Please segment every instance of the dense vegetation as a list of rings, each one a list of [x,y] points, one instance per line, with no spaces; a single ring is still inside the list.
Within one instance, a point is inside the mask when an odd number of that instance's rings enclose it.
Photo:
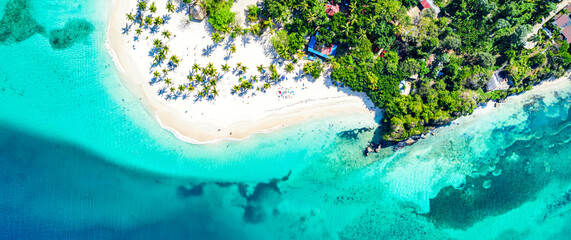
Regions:
[[[435,0],[441,11],[437,15],[431,8],[420,11],[408,11],[420,6],[418,0],[344,0],[340,2],[327,2],[323,0],[266,0],[260,5],[247,6],[248,27],[236,23],[236,13],[231,11],[233,0],[183,0],[178,9],[190,9],[192,3],[201,6],[208,12],[208,21],[214,29],[212,40],[217,44],[227,37],[233,38],[246,34],[260,35],[266,33],[271,35],[270,42],[278,54],[286,61],[286,73],[294,70],[293,63],[304,60],[303,71],[314,78],[320,77],[324,71],[323,66],[329,66],[332,80],[341,82],[355,91],[365,92],[377,106],[385,109],[385,140],[400,141],[470,113],[479,103],[491,99],[498,99],[527,90],[541,80],[562,76],[571,64],[571,52],[567,43],[557,39],[561,31],[549,21],[543,25],[554,35],[552,39],[542,31],[532,33],[533,26],[539,23],[556,8],[558,0]],[[202,85],[198,97],[217,96],[216,81],[217,69],[210,65],[203,67],[196,65],[190,78],[192,88],[181,85],[175,89],[167,75],[182,61],[175,54],[170,55],[168,46],[159,39],[154,39],[154,67],[160,67],[163,62],[168,63],[162,71],[155,71],[153,82],[163,80],[172,92],[195,91],[195,87]],[[130,13],[126,17],[135,25],[136,38],[146,29],[155,34],[166,20],[161,16],[153,17],[157,9],[154,2],[139,0],[136,14]],[[257,67],[261,75],[268,75],[260,88],[253,85],[258,79],[245,80],[241,75],[248,70],[239,64],[234,70],[240,77],[239,83],[233,87],[233,92],[240,94],[252,89],[264,91],[284,77],[276,71],[275,65]],[[337,55],[324,64],[320,61],[306,61],[305,51],[311,36],[316,36],[317,44],[326,46],[337,45]],[[509,80],[509,89],[488,91],[486,84],[493,74]],[[409,81],[411,91],[407,94],[402,94],[403,80]],[[341,11],[330,15],[326,6],[338,5]],[[172,1],[168,1],[166,8],[170,14],[177,11]],[[172,37],[167,29],[160,33],[166,41]],[[222,66],[222,72],[228,72],[231,66]],[[234,45],[229,50],[233,54],[236,50]]]
[[[514,0],[462,0],[436,1],[442,10],[437,17],[432,9],[425,9],[417,16],[407,16],[407,10],[417,5],[418,1],[378,0],[359,0],[340,2],[341,11],[329,17],[326,12],[326,2],[319,0],[266,0],[261,13],[263,17],[275,21],[279,30],[272,39],[272,43],[282,58],[296,60],[294,54],[306,48],[308,36],[314,36],[318,31],[317,44],[338,44],[338,53],[335,59],[330,60],[332,79],[342,82],[356,91],[365,92],[377,106],[385,108],[386,140],[398,141],[425,132],[432,127],[444,124],[460,116],[470,113],[478,103],[490,99],[497,99],[526,90],[539,81],[554,76],[561,76],[571,63],[568,44],[553,42],[541,32],[530,39],[532,25],[537,24],[554,9],[557,3],[549,0],[518,1]],[[487,92],[485,85],[495,71],[505,73],[511,83],[510,89]],[[412,92],[408,95],[400,95],[399,82],[407,79],[412,82]],[[526,50],[523,45],[529,40],[536,42],[538,46]],[[304,70],[318,76],[312,65],[308,64]],[[551,29],[557,37],[557,29]],[[412,75],[419,76],[414,79],[409,79]]]

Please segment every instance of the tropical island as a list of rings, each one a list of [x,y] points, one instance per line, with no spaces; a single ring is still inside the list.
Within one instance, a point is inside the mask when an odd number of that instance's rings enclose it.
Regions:
[[[525,1],[452,0],[446,1],[418,0],[343,1],[288,0],[242,1],[207,0],[201,1],[131,0],[114,3],[109,30],[110,50],[125,77],[156,114],[162,125],[182,138],[187,137],[194,142],[206,142],[226,138],[243,138],[254,132],[271,130],[311,118],[339,114],[378,114],[382,111],[383,140],[394,142],[402,141],[422,134],[472,112],[477,107],[491,100],[498,101],[530,89],[541,81],[563,77],[571,63],[569,16],[568,1],[556,2],[547,0]]]

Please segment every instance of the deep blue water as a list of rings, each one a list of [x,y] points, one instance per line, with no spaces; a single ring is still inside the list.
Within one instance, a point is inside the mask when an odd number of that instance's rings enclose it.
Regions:
[[[567,79],[556,88],[545,88],[515,97],[496,109],[460,119],[458,123],[438,130],[436,135],[396,153],[389,149],[365,159],[360,150],[374,134],[369,130],[346,139],[340,132],[372,126],[372,120],[356,116],[329,118],[283,129],[274,133],[257,135],[243,141],[197,146],[181,142],[159,126],[123,86],[105,49],[105,38],[109,1],[77,0],[50,0],[46,1],[0,0],[0,14],[7,16],[4,6],[9,2],[21,8],[11,13],[28,18],[11,18],[0,22],[10,35],[0,36],[0,215],[0,239],[408,239],[567,239],[571,234],[571,85]],[[60,29],[59,34],[78,29],[87,30],[87,37],[73,35],[72,41],[55,46],[51,31]]]

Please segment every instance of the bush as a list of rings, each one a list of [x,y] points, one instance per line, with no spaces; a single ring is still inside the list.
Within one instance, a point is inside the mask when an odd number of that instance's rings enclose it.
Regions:
[[[533,68],[543,65],[545,63],[546,59],[545,55],[541,53],[539,53],[529,58],[528,63],[528,65]]]
[[[255,5],[249,5],[248,7],[247,5],[248,13],[248,19],[250,22],[254,22],[257,21],[258,17],[258,15],[261,9]]]
[[[279,31],[277,34],[270,39],[271,44],[279,55],[281,57],[285,59],[290,60],[291,56],[289,44],[288,35],[287,31],[283,30]]]
[[[227,2],[223,1],[217,2],[219,3],[214,2],[210,2],[207,6],[209,17],[208,21],[216,31],[223,31],[231,25],[235,20],[235,13],[231,11],[232,2],[231,0]]]
[[[309,74],[315,79],[319,78],[320,77],[323,70],[322,66],[321,65],[318,61],[312,61],[314,62],[309,62],[304,65],[303,70],[305,73]]]

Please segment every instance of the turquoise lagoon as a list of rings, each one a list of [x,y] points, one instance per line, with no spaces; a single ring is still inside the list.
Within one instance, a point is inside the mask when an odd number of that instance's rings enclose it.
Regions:
[[[0,46],[0,239],[377,239],[567,239],[571,232],[571,84],[567,80],[554,89],[546,87],[513,97],[496,109],[480,111],[437,130],[436,135],[395,153],[388,149],[366,158],[362,156],[362,148],[373,136],[374,120],[361,116],[347,116],[323,119],[290,127],[268,134],[259,134],[242,141],[227,141],[206,145],[193,145],[182,142],[158,125],[121,83],[105,47],[109,1],[78,0],[74,1],[53,0],[43,1],[32,0],[24,9],[44,30],[26,37],[23,41],[5,41]],[[94,29],[89,35],[61,48],[50,45],[50,31],[65,28],[69,21],[89,24]],[[32,21],[2,21],[4,29],[31,25]],[[5,15],[7,0],[0,0],[0,14]],[[13,4],[26,1],[10,0]]]

